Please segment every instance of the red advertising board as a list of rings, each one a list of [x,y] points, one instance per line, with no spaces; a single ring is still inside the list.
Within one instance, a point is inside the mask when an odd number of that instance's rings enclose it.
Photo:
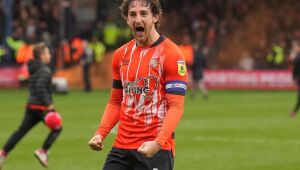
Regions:
[[[273,90],[286,90],[295,89],[296,87],[293,81],[291,72],[288,70],[255,70],[251,71],[231,70],[206,70],[204,73],[204,79],[206,84],[208,88],[213,89],[250,89]]]
[[[19,87],[19,83],[18,79],[19,69],[18,67],[0,67],[0,87],[3,88],[3,87],[8,88],[14,88]]]
[[[249,89],[272,90],[288,90],[295,89],[296,87],[293,81],[291,72],[288,70],[255,70],[251,71],[231,70],[204,70],[204,79],[205,83],[209,89]],[[19,67],[0,67],[0,88],[6,87],[7,88],[14,88],[19,87],[18,77],[21,72]]]

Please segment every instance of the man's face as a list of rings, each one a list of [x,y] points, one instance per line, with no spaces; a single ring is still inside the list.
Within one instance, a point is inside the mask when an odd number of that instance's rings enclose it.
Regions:
[[[152,30],[155,29],[155,24],[158,20],[158,16],[153,16],[153,15],[150,9],[150,5],[145,1],[141,0],[135,0],[134,2],[133,0],[129,6],[127,19],[127,23],[132,30],[134,38],[139,42],[143,42],[146,41],[149,36],[151,36]]]

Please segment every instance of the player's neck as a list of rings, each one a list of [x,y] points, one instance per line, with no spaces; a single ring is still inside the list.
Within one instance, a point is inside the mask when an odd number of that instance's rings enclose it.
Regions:
[[[158,40],[160,36],[158,32],[157,33],[156,29],[153,29],[147,38],[143,41],[137,41],[138,46],[143,47],[149,46],[153,44],[154,42]]]

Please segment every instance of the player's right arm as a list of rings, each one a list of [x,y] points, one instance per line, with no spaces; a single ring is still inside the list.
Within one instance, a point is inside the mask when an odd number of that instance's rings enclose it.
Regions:
[[[95,134],[91,139],[88,144],[89,145],[91,149],[96,150],[98,151],[103,149],[103,141],[107,135],[108,135],[112,128],[116,125],[119,120],[121,107],[121,104],[123,96],[123,91],[119,69],[120,71],[120,64],[119,60],[120,56],[117,52],[114,55],[112,63],[113,69],[112,67],[113,73],[113,83],[110,97],[103,114],[102,119],[97,130]]]

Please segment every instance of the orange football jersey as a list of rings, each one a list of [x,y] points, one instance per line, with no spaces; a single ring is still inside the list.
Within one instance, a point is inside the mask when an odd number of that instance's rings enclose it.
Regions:
[[[185,95],[187,86],[187,73],[184,59],[177,45],[167,38],[161,35],[158,40],[150,46],[144,47],[137,46],[136,40],[132,40],[115,51],[112,64],[113,64],[113,88],[123,89],[123,96],[120,113],[118,132],[114,145],[114,147],[126,149],[136,149],[143,143],[147,141],[154,140],[159,132],[168,109],[168,104],[166,98],[166,93],[180,95]],[[173,138],[171,134],[169,138],[163,148],[164,149],[171,150],[173,147]]]

